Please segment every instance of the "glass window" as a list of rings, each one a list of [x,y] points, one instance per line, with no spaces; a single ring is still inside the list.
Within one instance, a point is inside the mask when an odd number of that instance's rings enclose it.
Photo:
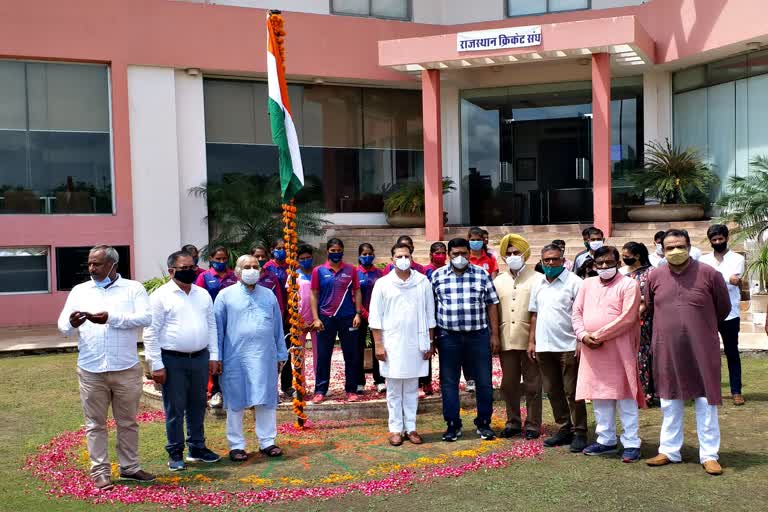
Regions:
[[[88,281],[90,277],[88,270],[87,262],[89,253],[92,247],[88,246],[86,247],[58,247],[55,249],[56,265],[56,282],[57,290],[62,291],[68,291],[78,284]],[[116,269],[122,278],[130,279],[130,250],[129,246],[114,246],[119,256],[119,261]]]
[[[518,16],[532,14],[538,14],[547,12],[547,0],[508,0],[508,16]]]
[[[576,10],[587,9],[590,7],[590,0],[508,0],[507,6],[508,12],[508,16],[517,16]]]
[[[709,84],[717,84],[732,81],[747,77],[747,60],[746,55],[739,56],[711,63],[707,65],[707,79]]]
[[[381,211],[383,191],[392,184],[404,180],[421,179],[423,172],[421,91],[332,86],[311,84],[303,85],[288,85],[292,111],[300,144],[306,187],[297,200],[318,202],[330,212],[360,212]],[[272,144],[267,112],[267,85],[261,82],[211,80],[204,81],[206,116],[208,182],[219,182],[228,174],[242,174],[267,178],[276,176],[277,150]]]
[[[0,213],[23,214],[62,213],[112,213],[112,174],[108,73],[107,66],[96,65],[0,61]]]
[[[0,294],[15,293],[49,293],[49,250],[45,247],[28,247],[26,248],[0,248]]]
[[[589,0],[549,0],[549,11],[552,12],[573,10],[588,9],[589,7]]]
[[[406,19],[410,19],[409,6],[409,0],[331,0],[331,11],[336,14],[342,14],[360,16],[370,16],[383,18]]]
[[[706,84],[707,76],[707,71],[705,66],[698,66],[678,72],[673,75],[673,87],[674,91],[683,91],[693,89],[704,86]]]
[[[748,55],[749,75],[752,76],[768,73],[768,51],[760,51]]]
[[[371,15],[377,17],[404,19],[409,18],[408,7],[408,2],[405,0],[371,0]]]

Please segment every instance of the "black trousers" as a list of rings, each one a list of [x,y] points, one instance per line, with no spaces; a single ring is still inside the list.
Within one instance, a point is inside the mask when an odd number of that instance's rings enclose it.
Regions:
[[[290,352],[289,350],[289,356],[285,365],[283,366],[280,377],[280,386],[282,391],[286,392],[292,388],[292,368]],[[290,339],[290,325],[287,319],[283,319],[283,323],[285,344],[286,344],[286,348],[290,350],[291,346]]]
[[[741,369],[741,365],[740,356],[738,348],[738,338],[740,330],[740,317],[719,322],[718,329],[722,339],[729,372],[729,382],[732,395],[737,394],[741,394],[742,390]]]
[[[364,358],[365,349],[368,348],[366,344],[369,331],[370,331],[368,321],[362,318],[358,331],[358,355],[359,353],[357,373],[359,386],[360,385],[364,386],[366,382]],[[372,371],[374,383],[376,385],[385,383],[385,379],[380,375],[379,362],[374,355],[372,365]]]

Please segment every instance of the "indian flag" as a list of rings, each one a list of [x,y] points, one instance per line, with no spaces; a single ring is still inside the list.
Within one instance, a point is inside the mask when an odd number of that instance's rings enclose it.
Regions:
[[[291,112],[290,102],[285,77],[285,68],[278,41],[278,37],[268,17],[267,22],[268,41],[267,58],[269,99],[268,104],[273,142],[277,145],[279,153],[279,165],[282,196],[284,201],[292,200],[304,184],[304,177],[297,135]]]

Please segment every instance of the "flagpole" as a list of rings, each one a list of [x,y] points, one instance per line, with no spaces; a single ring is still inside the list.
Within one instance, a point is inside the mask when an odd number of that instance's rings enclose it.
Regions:
[[[297,219],[297,209],[295,203],[295,194],[303,184],[303,172],[298,151],[298,142],[293,131],[293,151],[286,147],[286,126],[293,128],[293,122],[290,116],[290,100],[287,94],[275,90],[275,95],[280,97],[282,104],[278,110],[274,110],[275,106],[270,104],[270,116],[285,117],[284,121],[277,120],[273,117],[270,121],[272,127],[273,141],[282,149],[279,153],[280,177],[281,177],[283,236],[286,249],[286,262],[288,266],[287,289],[288,293],[287,310],[290,328],[286,335],[290,342],[289,354],[294,388],[296,393],[293,399],[293,411],[297,418],[296,424],[299,428],[303,427],[307,419],[305,408],[304,349],[306,335],[303,340],[304,327],[299,311],[298,274],[297,250],[298,246]],[[268,55],[271,49],[276,63],[275,76],[270,76],[269,84],[271,89],[274,83],[281,91],[286,91],[284,59],[284,23],[280,10],[269,10],[267,16],[268,46]],[[300,178],[295,177],[296,169],[299,169]],[[270,103],[274,97],[270,90]]]

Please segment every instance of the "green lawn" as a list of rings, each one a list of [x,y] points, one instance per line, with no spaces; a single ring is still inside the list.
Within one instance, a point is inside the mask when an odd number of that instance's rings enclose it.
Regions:
[[[328,501],[303,501],[263,507],[279,511],[416,510],[420,512],[466,510],[488,511],[497,510],[602,510],[768,510],[768,357],[744,357],[745,407],[735,408],[727,400],[720,413],[722,438],[721,461],[726,471],[722,477],[708,477],[698,464],[693,410],[687,409],[685,464],[651,469],[642,464],[624,465],[614,458],[589,458],[562,450],[546,451],[542,458],[514,462],[507,468],[471,473],[459,478],[438,479],[404,494],[372,496],[353,495]],[[23,511],[126,510],[126,505],[93,505],[71,499],[50,499],[34,478],[21,467],[28,456],[57,433],[78,429],[82,423],[76,383],[74,354],[0,359],[0,371],[6,383],[6,392],[0,395],[3,418],[0,428],[0,510]],[[373,430],[385,429],[385,422],[360,427],[360,436],[344,434],[347,438],[317,439],[312,461],[327,459],[328,466],[305,470],[308,476],[315,479],[317,472],[343,471],[339,465],[355,471],[356,458],[325,457],[334,446],[344,456],[346,448],[365,441]],[[227,488],[239,488],[238,479],[245,474],[274,478],[300,472],[301,461],[287,457],[282,466],[258,460],[251,470],[226,463],[198,473],[228,480]],[[436,443],[419,447],[403,446],[400,452],[383,450],[386,444],[370,447],[381,456],[381,463],[447,452],[446,444],[435,441],[441,424],[438,416],[419,417],[420,430]],[[142,460],[147,468],[168,476],[162,468],[164,460],[162,423],[142,425]],[[658,409],[641,412],[641,433],[644,440],[644,456],[655,454],[661,417]],[[226,452],[222,421],[207,423],[208,440],[214,449]],[[482,445],[471,436],[449,447],[455,450],[472,450]],[[282,436],[279,440],[290,456],[292,436]],[[130,505],[130,510],[159,510],[157,506]],[[545,422],[551,421],[549,406],[545,403]],[[185,476],[199,474],[192,469]]]

